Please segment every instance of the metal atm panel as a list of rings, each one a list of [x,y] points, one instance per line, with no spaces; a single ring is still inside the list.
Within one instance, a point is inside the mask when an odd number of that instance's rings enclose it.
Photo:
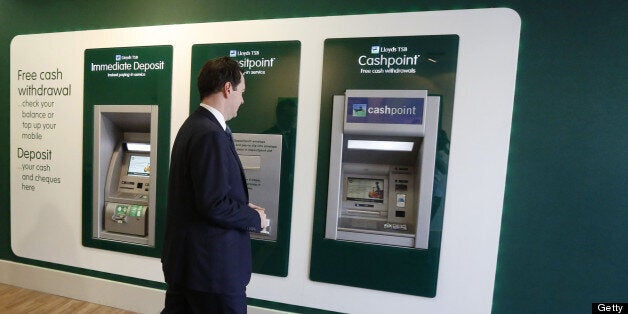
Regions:
[[[281,169],[282,135],[272,134],[233,133],[236,150],[243,166],[247,182],[250,201],[265,208],[267,217],[267,227],[259,233],[251,233],[251,238],[259,240],[276,241],[278,236],[279,200],[281,181]]]
[[[438,124],[439,97],[428,96],[427,90],[347,90],[344,96],[334,96],[328,196],[328,206],[325,238],[424,249],[428,246]]]
[[[155,206],[156,192],[152,187],[156,187],[156,174],[150,169],[157,169],[157,138],[158,106],[152,105],[99,105],[94,107],[94,141],[93,218],[92,234],[94,238],[151,246],[155,245],[155,218],[151,211]]]

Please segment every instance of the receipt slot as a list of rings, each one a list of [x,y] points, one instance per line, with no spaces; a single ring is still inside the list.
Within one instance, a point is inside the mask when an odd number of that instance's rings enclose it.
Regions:
[[[155,198],[156,174],[150,169],[157,169],[157,129],[158,107],[153,105],[97,105],[94,109],[94,128],[93,213],[93,234],[94,238],[151,246],[155,245],[155,214],[150,212],[155,208]]]
[[[440,97],[428,96],[427,90],[347,90],[344,96],[334,96],[327,211],[325,237],[329,239],[424,249],[428,247],[438,125]]]

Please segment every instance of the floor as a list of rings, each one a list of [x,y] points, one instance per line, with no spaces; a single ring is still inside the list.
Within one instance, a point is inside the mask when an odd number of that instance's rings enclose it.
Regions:
[[[4,314],[9,313],[75,313],[133,314],[133,312],[123,310],[63,297],[3,284],[0,284],[0,313]]]

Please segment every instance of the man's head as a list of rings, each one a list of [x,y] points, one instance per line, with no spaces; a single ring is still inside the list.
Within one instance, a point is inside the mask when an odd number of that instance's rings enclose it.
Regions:
[[[221,91],[226,83],[230,83],[232,86],[236,86],[240,83],[243,71],[237,61],[234,60],[228,57],[222,57],[214,59],[208,60],[202,67],[198,76],[197,82],[200,99],[201,100],[210,95]]]
[[[238,62],[228,57],[222,57],[209,60],[204,64],[198,76],[197,83],[201,102],[210,97],[216,97],[215,102],[207,104],[216,107],[224,116],[226,121],[235,117],[240,106],[244,101],[242,95],[245,89],[245,81],[243,75],[243,71]]]

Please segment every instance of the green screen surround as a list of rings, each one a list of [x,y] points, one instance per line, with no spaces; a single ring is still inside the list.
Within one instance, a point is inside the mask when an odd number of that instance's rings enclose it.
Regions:
[[[332,111],[332,100],[335,95],[344,95],[346,89],[397,90],[419,90],[433,88],[427,91],[433,96],[440,95],[439,142],[448,143],[451,132],[451,113],[455,105],[453,101],[458,54],[459,39],[457,35],[437,35],[433,36],[406,36],[329,39],[325,40],[323,67],[316,192],[310,279],[318,281],[427,297],[436,297],[442,225],[443,208],[438,205],[444,203],[444,197],[434,197],[432,201],[432,222],[430,227],[429,246],[427,250],[404,248],[324,239],[327,207]],[[370,50],[374,43],[383,47],[407,47],[409,56],[415,53],[426,54],[415,65],[409,66],[417,73],[403,74],[362,74],[361,65],[350,61]],[[445,143],[439,149],[442,160],[440,170],[442,183],[446,181],[448,150]],[[428,62],[426,58],[437,58],[437,63]],[[439,77],[439,84],[432,84]],[[443,192],[445,187],[439,187]]]
[[[100,49],[89,49],[85,51],[84,79],[83,150],[83,226],[82,242],[84,246],[154,257],[160,257],[165,226],[166,201],[168,176],[170,137],[170,127],[172,67],[173,46],[154,46],[150,47],[116,47]],[[158,118],[157,168],[155,172],[157,179],[155,208],[149,208],[149,215],[155,215],[155,229],[148,232],[155,232],[155,246],[147,246],[93,238],[92,234],[93,188],[92,179],[93,173],[94,117],[94,106],[103,104],[110,105],[157,105],[159,109]],[[96,72],[90,71],[90,63],[113,63],[116,54],[139,56],[141,62],[155,62],[164,61],[163,71],[145,71],[145,77],[111,78],[104,72]]]
[[[493,313],[590,313],[591,302],[625,302],[628,292],[627,253],[625,246],[628,237],[626,207],[628,196],[625,192],[627,167],[625,150],[627,129],[625,101],[628,97],[625,82],[626,64],[624,55],[628,48],[623,31],[628,3],[618,0],[599,1],[581,0],[567,2],[493,1],[428,0],[424,1],[407,0],[386,2],[367,0],[296,2],[287,0],[255,2],[239,0],[228,3],[209,1],[200,5],[193,1],[79,1],[56,1],[47,3],[31,0],[20,1],[6,0],[0,2],[0,20],[4,28],[0,35],[0,148],[0,236],[0,259],[144,286],[164,288],[163,284],[83,269],[20,258],[12,253],[10,244],[9,151],[9,47],[15,35],[95,29],[220,21],[399,12],[507,7],[516,11],[522,19],[522,26],[508,170],[493,305]],[[296,311],[294,307],[253,299],[259,306]],[[317,312],[317,310],[297,308],[303,312]]]
[[[251,52],[256,51],[259,55],[233,56],[234,60],[241,62],[248,60],[273,60],[273,66],[255,67],[242,66],[245,72],[259,71],[265,74],[245,73],[246,91],[244,98],[245,102],[237,116],[227,122],[232,131],[238,133],[267,134],[282,134],[282,144],[281,169],[278,216],[276,241],[252,239],[253,265],[253,272],[262,274],[286,277],[288,273],[288,266],[291,225],[292,211],[295,151],[297,126],[294,120],[294,129],[288,132],[280,131],[273,125],[277,121],[276,108],[280,101],[287,100],[298,110],[298,85],[301,44],[297,41],[279,41],[275,42],[266,42],[199,44],[193,45],[190,83],[190,113],[199,107],[199,94],[196,82],[199,71],[207,60],[227,55],[232,50]],[[290,115],[289,119],[296,119],[296,115]]]

